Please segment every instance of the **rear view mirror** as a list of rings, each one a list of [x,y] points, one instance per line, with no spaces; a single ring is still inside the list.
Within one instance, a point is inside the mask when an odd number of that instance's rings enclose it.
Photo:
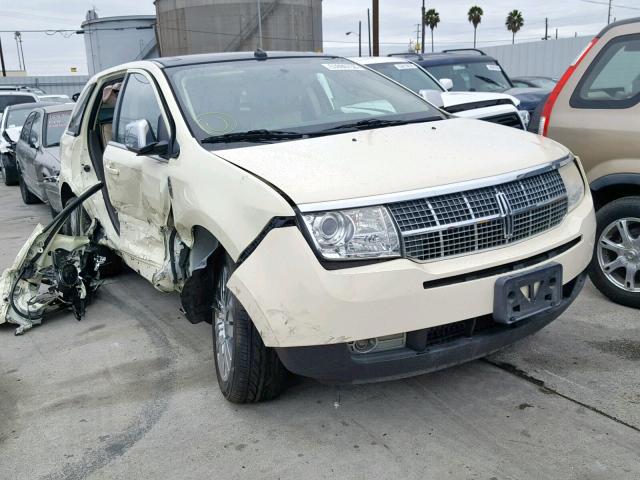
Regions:
[[[441,78],[440,80],[439,78],[439,83],[448,91],[452,89],[453,87],[453,82],[451,79],[447,78]]]
[[[420,96],[433,105],[439,108],[444,107],[444,102],[440,91],[435,90],[431,90],[423,89],[419,91]]]

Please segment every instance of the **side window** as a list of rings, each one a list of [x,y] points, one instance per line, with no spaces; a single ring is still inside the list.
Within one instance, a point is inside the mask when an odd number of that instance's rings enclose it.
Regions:
[[[43,116],[40,112],[33,112],[35,113],[32,126],[29,135],[29,140],[30,144],[34,144],[39,141],[41,133]]]
[[[66,132],[74,136],[78,136],[80,132],[82,122],[89,98],[94,89],[95,84],[90,84],[85,87],[77,101],[69,121],[69,124]]]
[[[28,140],[31,129],[31,126],[33,122],[35,116],[35,112],[32,112],[26,119],[21,131],[20,136],[20,140],[27,142]]]
[[[145,76],[138,73],[132,73],[127,78],[118,108],[117,130],[115,137],[115,141],[122,144],[125,144],[125,134],[127,130],[127,125],[140,120],[146,120],[149,125],[149,141],[153,141],[168,140],[168,131],[162,115],[162,111],[155,95],[154,87]]]
[[[632,107],[640,102],[640,35],[636,34],[619,37],[610,41],[596,57],[579,83],[570,100],[570,105],[575,108],[606,108],[611,109]]]

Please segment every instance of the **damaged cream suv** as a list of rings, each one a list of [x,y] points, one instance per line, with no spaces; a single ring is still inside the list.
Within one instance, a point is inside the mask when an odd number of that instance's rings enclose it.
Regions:
[[[592,202],[579,161],[557,142],[518,130],[484,122],[451,118],[402,86],[342,57],[257,51],[253,53],[197,55],[138,62],[109,69],[92,78],[81,95],[62,141],[61,195],[67,207],[52,225],[36,232],[4,279],[4,305],[0,317],[28,328],[50,309],[71,306],[80,315],[108,257],[98,248],[107,247],[161,291],[179,291],[186,316],[191,322],[212,322],[216,375],[225,398],[233,402],[252,402],[275,397],[284,387],[288,371],[330,383],[358,382],[396,378],[432,371],[486,355],[544,327],[566,309],[581,289],[593,247],[595,225]]]

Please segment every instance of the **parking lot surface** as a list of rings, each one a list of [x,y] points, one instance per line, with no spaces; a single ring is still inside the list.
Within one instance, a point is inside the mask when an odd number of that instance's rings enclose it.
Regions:
[[[217,389],[213,365],[210,324],[191,325],[179,312],[179,296],[160,293],[136,274],[126,273],[103,284],[81,323],[70,313],[58,315],[20,337],[14,337],[14,325],[0,325],[0,478],[28,479],[137,478],[382,479],[640,479],[640,313],[608,302],[589,284],[569,311],[544,330],[489,359],[410,379],[362,386],[332,387],[298,378],[279,400],[256,405],[238,406],[227,403]],[[17,186],[0,186],[0,270],[7,267],[36,223],[49,221],[48,206],[22,204]]]

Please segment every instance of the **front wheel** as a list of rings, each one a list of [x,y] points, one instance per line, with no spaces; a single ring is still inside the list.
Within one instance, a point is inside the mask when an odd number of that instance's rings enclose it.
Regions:
[[[213,348],[216,372],[219,386],[224,397],[232,403],[252,403],[275,398],[284,390],[288,373],[280,361],[274,349],[265,346],[248,313],[228,288],[227,282],[233,271],[233,263],[227,255],[219,270],[215,291],[212,325],[213,339]]]
[[[34,204],[41,203],[40,199],[35,195],[31,192],[24,181],[23,177],[22,172],[18,171],[18,179],[20,191],[23,202],[28,205]]]
[[[18,184],[18,172],[16,166],[11,166],[7,165],[6,158],[4,157],[8,154],[0,154],[0,161],[1,165],[0,166],[2,170],[3,174],[4,184],[7,186],[13,186]]]
[[[592,281],[597,288],[612,301],[629,307],[640,308],[640,197],[626,197],[614,201],[601,208],[597,213],[597,227],[595,251],[590,265],[589,274]]]

